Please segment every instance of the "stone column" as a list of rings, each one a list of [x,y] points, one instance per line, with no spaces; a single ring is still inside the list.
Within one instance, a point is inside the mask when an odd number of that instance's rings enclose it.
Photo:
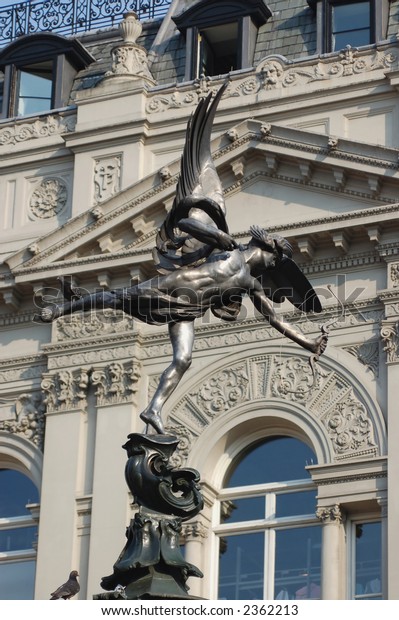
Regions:
[[[317,508],[316,514],[322,523],[322,555],[321,578],[321,591],[323,600],[340,600],[346,598],[344,590],[345,560],[345,551],[343,543],[343,528],[342,524],[343,518],[339,504],[331,506],[321,506]]]
[[[399,478],[399,458],[398,445],[399,429],[398,402],[399,368],[399,291],[386,291],[380,297],[385,303],[385,313],[386,319],[381,322],[381,336],[386,357],[386,402],[388,437],[388,484],[387,543],[387,588],[384,588],[388,599],[399,600],[399,531],[397,526],[399,510],[399,495],[397,485]],[[391,273],[396,273],[393,269],[395,265],[390,265]]]
[[[91,374],[91,381],[96,390],[97,404],[97,420],[95,433],[92,513],[88,567],[88,585],[87,598],[90,598],[101,590],[100,584],[102,577],[111,574],[115,560],[125,543],[124,533],[129,521],[128,490],[124,477],[126,461],[126,453],[122,448],[129,433],[137,430],[134,426],[137,418],[134,403],[140,371],[139,365],[136,361],[122,363],[118,361],[103,367],[94,367]]]
[[[87,368],[71,370],[67,369],[43,375],[42,388],[45,394],[46,414],[46,448],[44,457],[36,579],[35,599],[48,599],[51,591],[63,582],[72,569],[80,571],[81,559],[80,542],[76,526],[75,500],[81,462],[80,446],[86,416],[88,376]],[[79,597],[85,599],[85,586],[83,582]]]
[[[182,531],[182,538],[185,543],[185,557],[186,561],[198,567],[203,567],[203,549],[204,541],[208,536],[209,528],[204,524],[204,520],[200,517],[194,521],[184,524]],[[190,591],[190,595],[200,597],[202,592],[202,586],[201,579],[195,578],[190,578],[189,583]]]
[[[377,501],[381,508],[381,572],[382,592],[382,596],[384,600],[388,599],[388,560],[387,556],[388,550],[388,522],[387,518],[388,514],[388,507],[386,498],[382,498]]]

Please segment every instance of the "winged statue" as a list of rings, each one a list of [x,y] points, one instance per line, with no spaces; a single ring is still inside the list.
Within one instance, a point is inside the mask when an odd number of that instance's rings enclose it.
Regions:
[[[188,123],[181,163],[181,170],[172,207],[157,235],[153,256],[158,273],[156,277],[131,287],[82,295],[63,284],[65,303],[48,306],[41,310],[40,321],[49,322],[61,316],[75,312],[107,308],[120,309],[134,317],[149,324],[167,324],[173,351],[173,360],[161,376],[158,387],[149,405],[140,415],[141,419],[157,433],[165,434],[161,415],[163,406],[177,386],[191,364],[194,339],[194,321],[208,310],[221,319],[233,321],[238,318],[244,295],[249,296],[255,307],[273,327],[317,357],[323,353],[327,345],[327,334],[323,329],[318,337],[310,339],[275,313],[273,302],[280,303],[286,299],[303,312],[320,312],[322,308],[319,298],[308,280],[292,258],[292,247],[286,239],[255,225],[250,228],[250,240],[246,245],[238,244],[229,232],[226,217],[226,209],[222,186],[211,153],[211,132],[217,106],[227,86],[225,82],[213,98],[212,93],[200,101]]]

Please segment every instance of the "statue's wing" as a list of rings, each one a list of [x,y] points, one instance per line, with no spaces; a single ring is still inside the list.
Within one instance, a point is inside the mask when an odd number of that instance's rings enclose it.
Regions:
[[[154,250],[154,260],[159,271],[171,271],[183,265],[193,264],[210,254],[213,248],[189,236],[185,236],[178,228],[180,220],[188,217],[193,218],[212,225],[221,230],[228,232],[225,216],[225,204],[221,183],[212,158],[210,141],[213,122],[218,104],[229,82],[225,82],[214,97],[210,92],[205,99],[201,99],[189,121],[187,127],[185,143],[182,156],[180,176],[177,184],[175,197],[171,210],[165,220],[158,233]]]
[[[275,266],[264,271],[258,278],[261,283],[266,295],[274,302],[281,303],[287,298],[295,307],[304,312],[314,312],[318,313],[322,311],[321,303],[317,294],[308,280],[294,260],[284,255],[280,260],[277,261]]]

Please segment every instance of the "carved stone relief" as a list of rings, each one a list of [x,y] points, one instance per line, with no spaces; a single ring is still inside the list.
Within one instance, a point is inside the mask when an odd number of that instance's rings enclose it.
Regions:
[[[41,393],[23,393],[16,399],[13,414],[13,416],[8,419],[0,421],[0,431],[5,431],[19,436],[31,442],[43,451],[45,424],[44,411],[45,409]]]
[[[374,441],[372,423],[365,407],[352,392],[348,395],[323,416],[322,420],[333,443],[334,449],[337,455],[348,455],[349,458],[353,453],[361,451],[366,454],[368,450],[375,452],[376,445]]]
[[[55,333],[55,338],[57,342],[67,341],[76,339],[81,340],[90,337],[95,337],[114,334],[120,334],[126,332],[131,332],[133,329],[133,318],[121,312],[115,311],[111,309],[106,309],[98,313],[91,312],[80,315],[76,314],[63,317],[56,321],[54,325]]]
[[[387,353],[387,362],[390,363],[397,362],[399,358],[398,355],[399,340],[398,329],[398,322],[392,323],[383,323],[380,334],[384,344],[383,350]]]
[[[342,348],[351,354],[358,359],[358,361],[365,366],[378,378],[379,372],[379,341],[373,341],[371,342],[366,342],[361,344],[348,346]]]
[[[131,362],[123,364],[119,362],[113,362],[107,366],[100,368],[93,368],[91,375],[91,382],[96,387],[97,405],[104,405],[125,402],[131,399],[138,391],[138,382],[141,376],[140,364],[137,362]]]
[[[394,263],[390,265],[390,276],[393,289],[399,287],[399,263]]]
[[[332,523],[341,524],[344,516],[342,512],[339,504],[333,504],[335,505],[324,507],[318,507],[316,511],[316,516],[324,523]]]
[[[29,214],[32,219],[48,219],[56,216],[64,210],[68,199],[68,190],[64,181],[59,178],[45,178],[35,188],[31,196],[29,203]]]
[[[156,83],[149,69],[146,49],[135,42],[140,35],[142,28],[141,22],[131,13],[127,13],[119,26],[119,29],[123,39],[123,43],[117,45],[111,49],[112,66],[110,71],[106,73],[106,78],[110,78],[120,76],[139,79],[140,78],[144,79],[152,85]]]
[[[62,370],[53,374],[47,373],[43,374],[43,378],[41,386],[45,396],[44,403],[47,407],[47,411],[51,412],[80,409],[85,411],[87,407],[87,392],[89,384],[89,368],[78,368],[75,370]]]
[[[203,383],[195,396],[196,401],[200,408],[206,412],[209,416],[214,417],[247,400],[249,380],[246,369],[244,364],[233,368],[227,368],[220,372],[214,377]]]
[[[49,413],[66,410],[80,410],[85,411],[87,407],[87,399],[89,387],[94,386],[98,405],[116,404],[131,401],[134,397],[138,390],[138,385],[141,375],[141,367],[139,362],[135,361],[124,363],[115,361],[105,366],[85,367],[61,370],[56,373],[44,373],[41,387],[45,394],[44,402]]]
[[[66,117],[62,117],[50,115],[43,119],[38,119],[30,122],[16,123],[12,125],[8,125],[0,130],[0,146],[10,146],[36,138],[45,138],[51,136],[74,131],[76,123],[76,115]]]
[[[96,205],[110,198],[120,190],[121,162],[121,154],[108,157],[98,158],[94,160],[94,204]]]
[[[280,56],[270,56],[261,60],[253,74],[244,78],[233,78],[223,98],[257,95],[263,91],[270,91],[289,88],[362,74],[380,69],[385,70],[396,67],[398,59],[396,49],[386,47],[368,52],[361,52],[355,48],[348,47],[325,58],[313,59],[309,62],[302,62],[292,63]],[[147,103],[147,113],[161,112],[167,109],[196,106],[200,98],[207,95],[209,91],[215,92],[217,86],[204,79],[194,82],[194,87],[190,91],[176,88],[173,92],[152,96]]]
[[[176,433],[181,428],[187,428],[187,435],[184,439],[185,445],[193,445],[204,428],[209,425],[216,416],[220,416],[234,406],[266,398],[277,403],[289,401],[306,409],[307,415],[318,419],[330,440],[336,461],[363,456],[371,457],[378,454],[373,423],[368,410],[347,379],[332,370],[328,370],[321,362],[317,376],[313,376],[311,368],[307,359],[299,356],[293,357],[286,355],[263,355],[251,358],[247,362],[220,370],[213,376],[206,379],[189,392],[177,405],[169,416],[168,424]],[[190,448],[180,451],[180,459],[184,462]]]

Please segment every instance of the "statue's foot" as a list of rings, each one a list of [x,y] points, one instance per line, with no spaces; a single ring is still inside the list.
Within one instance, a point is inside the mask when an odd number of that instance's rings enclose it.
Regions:
[[[160,415],[156,413],[151,411],[145,410],[140,414],[140,418],[148,425],[152,426],[156,431],[157,433],[161,434],[165,434],[164,427]]]
[[[55,306],[51,306],[53,307],[46,307],[41,309],[40,315],[40,319],[44,322],[51,322],[53,321],[61,315],[59,308]]]

